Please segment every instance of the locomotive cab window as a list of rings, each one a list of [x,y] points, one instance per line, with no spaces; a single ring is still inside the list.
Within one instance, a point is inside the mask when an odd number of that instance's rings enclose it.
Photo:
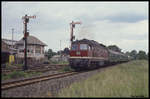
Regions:
[[[88,45],[86,44],[80,44],[80,50],[88,50]]]
[[[78,45],[77,44],[73,44],[71,48],[73,50],[78,50]]]

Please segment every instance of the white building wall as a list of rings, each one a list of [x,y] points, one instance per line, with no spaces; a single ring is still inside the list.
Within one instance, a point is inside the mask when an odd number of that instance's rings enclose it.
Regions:
[[[36,51],[36,46],[40,46],[38,45],[30,45],[26,48],[29,49],[31,51],[32,49],[33,53],[29,52],[27,52],[27,57],[29,57],[39,59],[44,58],[44,53],[42,53],[42,50],[44,50],[44,47],[43,46],[39,47],[41,48],[41,52],[40,50],[41,53],[36,53],[35,49]],[[24,52],[19,52],[19,50],[23,50],[24,48],[24,46],[18,46],[18,51],[16,52],[18,52],[16,56],[20,58],[24,58]]]

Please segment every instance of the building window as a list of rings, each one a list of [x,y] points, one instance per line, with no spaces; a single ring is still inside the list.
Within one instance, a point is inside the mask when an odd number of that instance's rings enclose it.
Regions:
[[[24,52],[24,49],[20,49],[19,51],[20,53]]]
[[[36,46],[35,49],[35,53],[41,53],[41,46]]]
[[[33,53],[33,50],[31,48],[30,52]]]
[[[36,49],[35,53],[36,52],[37,53],[41,53],[41,50]]]

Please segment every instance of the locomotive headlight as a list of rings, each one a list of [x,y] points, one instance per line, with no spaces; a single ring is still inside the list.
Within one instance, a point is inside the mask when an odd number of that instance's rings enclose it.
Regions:
[[[80,52],[78,51],[77,50],[76,55],[80,55]]]

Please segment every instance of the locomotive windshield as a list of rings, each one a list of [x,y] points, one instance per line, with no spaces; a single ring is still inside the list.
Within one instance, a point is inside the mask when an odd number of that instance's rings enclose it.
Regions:
[[[88,49],[88,45],[86,44],[80,44],[80,50],[87,50]]]
[[[77,44],[73,44],[71,49],[74,50],[78,50],[78,45]]]

